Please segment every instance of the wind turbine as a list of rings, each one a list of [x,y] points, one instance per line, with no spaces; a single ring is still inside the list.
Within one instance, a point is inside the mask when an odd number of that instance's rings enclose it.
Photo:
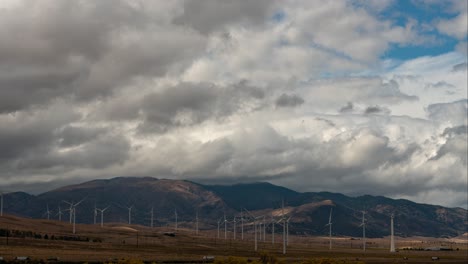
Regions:
[[[110,207],[108,206],[103,209],[99,209],[97,208],[98,211],[100,211],[101,217],[101,227],[103,227],[103,222],[104,216],[103,216],[105,211]]]
[[[263,242],[266,242],[266,225],[265,216],[263,216]]]
[[[365,211],[362,211],[362,222],[360,226],[364,227],[363,228],[363,251],[366,251],[366,243],[365,228],[366,224],[365,219],[366,221],[365,216]]]
[[[60,222],[63,214],[63,213],[60,206],[58,206],[58,212],[59,213],[55,214],[59,216],[59,220]]]
[[[124,207],[128,210],[128,224],[131,225],[131,211],[133,207],[133,206],[132,204],[129,208],[128,206]]]
[[[79,202],[75,204],[76,203],[64,201],[66,203],[70,205],[70,219],[73,219],[73,234],[77,233],[76,232],[76,227],[75,229],[76,223],[76,207],[86,199],[84,197],[83,199],[79,201]]]
[[[327,224],[325,225],[328,226],[329,226],[329,250],[333,249],[332,248],[332,212],[333,208],[331,208],[330,211],[329,220]]]
[[[236,216],[234,216],[233,221],[233,239],[236,240],[236,225],[237,221],[236,220]]]
[[[258,247],[257,237],[258,233],[257,228],[257,219],[261,217],[261,216],[256,217],[251,214],[248,210],[244,208],[245,211],[250,215],[253,220],[254,226],[254,250],[257,251]]]
[[[0,216],[3,216],[3,192],[0,191]]]
[[[272,228],[272,234],[271,232],[272,236],[272,243],[274,246],[275,242],[275,224],[273,216],[272,216],[271,220]]]
[[[94,225],[96,225],[97,212],[96,203],[94,205]]]
[[[154,216],[154,208],[152,205],[150,212],[151,216],[151,219],[150,222],[151,220],[150,224],[151,228],[153,228]]]
[[[391,219],[391,237],[390,248],[390,252],[394,252],[396,251],[395,249],[394,232],[394,215],[392,212]]]
[[[217,223],[217,237],[219,240],[220,236],[220,227],[221,219],[223,218],[220,218]]]
[[[282,202],[282,215],[280,220],[278,221],[281,222],[282,222],[283,228],[283,254],[286,254],[286,247],[288,243],[288,237],[287,233],[289,232],[288,226],[289,222],[289,219],[286,219],[286,217],[284,211],[284,199]]]
[[[178,216],[176,208],[175,210],[175,229],[176,233],[178,229]]]
[[[50,216],[51,212],[49,209],[48,203],[46,206],[46,212],[43,214],[47,215],[47,220],[50,220]]]
[[[244,224],[243,211],[241,211],[241,240],[244,240]]]
[[[225,213],[224,216],[224,239],[227,240],[227,221]]]
[[[198,209],[196,212],[196,218],[195,216],[196,224],[196,235],[200,234],[199,233],[199,222],[198,213]]]

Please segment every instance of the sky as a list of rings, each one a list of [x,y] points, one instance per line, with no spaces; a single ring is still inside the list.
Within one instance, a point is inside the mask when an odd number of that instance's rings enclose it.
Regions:
[[[89,0],[0,0],[0,190],[39,193],[64,185],[120,176],[149,176],[172,179],[185,179],[203,183],[218,184],[265,181],[300,191],[331,191],[354,196],[366,194],[408,199],[418,202],[467,208],[467,0],[353,0],[349,1],[249,0],[173,0]]]

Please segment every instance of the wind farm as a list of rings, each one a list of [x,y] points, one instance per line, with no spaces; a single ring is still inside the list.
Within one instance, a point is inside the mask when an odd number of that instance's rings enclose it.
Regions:
[[[128,195],[117,201],[82,195],[96,192],[88,190],[86,184],[75,186],[83,191],[71,197],[66,193],[76,188],[71,186],[47,194],[48,199],[39,199],[40,203],[45,203],[48,214],[41,213],[39,219],[19,217],[10,205],[13,196],[5,195],[6,215],[0,219],[0,256],[11,258],[23,251],[40,260],[47,255],[58,255],[62,260],[77,261],[104,261],[114,258],[137,258],[149,261],[156,260],[173,261],[180,260],[194,261],[206,256],[215,256],[218,260],[233,256],[258,259],[263,253],[285,261],[305,261],[309,259],[329,258],[338,261],[363,261],[367,263],[378,263],[384,259],[395,259],[409,258],[415,261],[422,261],[435,253],[431,249],[438,248],[437,255],[456,262],[464,260],[468,244],[466,235],[438,236],[405,235],[405,222],[399,219],[407,217],[403,206],[396,206],[380,217],[370,205],[360,208],[351,204],[319,199],[297,206],[293,197],[283,199],[281,194],[277,202],[263,208],[251,208],[249,203],[237,210],[229,207],[229,196],[219,200],[219,207],[213,207],[213,203],[208,203],[210,207],[204,207],[208,199],[192,206],[197,209],[186,207],[183,203],[171,204],[167,198],[162,205],[156,200],[139,202],[134,196]],[[184,191],[191,189],[197,193],[203,193],[200,186],[185,182],[134,178],[124,182],[130,188],[130,182],[161,184],[167,189],[170,183],[179,187],[184,183]],[[48,209],[50,204],[54,209],[68,206],[69,218],[63,222],[60,214],[54,214]],[[56,193],[60,193],[59,206],[55,205],[50,197],[55,197]],[[95,258],[73,253],[78,252],[94,252]],[[213,201],[214,192],[208,190],[207,195]],[[8,229],[9,239],[6,245],[5,233]],[[149,211],[151,217],[148,222],[148,204],[152,204]],[[385,204],[381,202],[376,208],[381,210]],[[396,227],[394,223],[395,215],[399,215]],[[176,197],[172,190],[167,196]],[[41,254],[33,253],[40,248]],[[445,218],[450,218],[447,210]],[[314,233],[315,226],[320,230]],[[375,232],[382,230],[384,235]]]

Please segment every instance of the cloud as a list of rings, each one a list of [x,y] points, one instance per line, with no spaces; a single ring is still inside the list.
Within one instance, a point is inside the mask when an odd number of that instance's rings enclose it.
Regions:
[[[377,106],[369,106],[365,109],[364,113],[367,114],[373,114],[382,113],[389,114],[391,110]]]
[[[275,101],[276,107],[295,107],[300,105],[304,103],[304,100],[300,97],[296,95],[292,94],[292,95],[285,94],[281,94]]]
[[[341,107],[339,110],[340,113],[344,113],[353,111],[354,105],[352,102],[348,102],[345,106]]]
[[[454,17],[449,19],[443,19],[439,20],[436,24],[436,28],[442,33],[460,39],[466,39],[468,27],[468,6],[466,1],[454,1],[453,7],[454,11],[458,14]]]
[[[466,56],[456,51],[435,56],[425,56],[409,60],[388,59],[388,51],[409,45],[422,46],[432,43],[428,36],[437,30],[454,38],[461,36],[458,27],[452,27],[464,13],[454,4],[440,12],[450,15],[424,22],[417,17],[400,20],[393,1],[117,1],[47,1],[39,2],[21,1],[0,7],[0,132],[0,186],[40,192],[48,188],[91,179],[130,175],[202,180],[209,183],[265,180],[302,191],[332,191],[350,194],[371,194],[410,198],[416,201],[466,207],[466,162],[466,154],[460,146],[466,145]],[[422,24],[430,22],[433,28],[424,32]],[[451,199],[443,197],[439,189],[451,194]],[[462,37],[456,46],[463,47]]]
[[[428,115],[430,119],[443,123],[449,123],[453,126],[463,125],[467,123],[468,100],[464,99],[459,101],[448,103],[444,103],[430,104],[427,108]]]
[[[259,0],[234,1],[224,0],[210,0],[201,2],[194,0],[184,1],[183,12],[174,18],[175,24],[187,25],[204,34],[209,34],[215,31],[223,30],[223,27],[230,26],[238,23],[244,25],[248,25],[263,24],[268,16],[272,14],[271,8],[275,1]]]
[[[226,87],[219,86],[209,83],[181,83],[175,86],[165,89],[158,93],[149,94],[142,99],[140,110],[145,122],[140,127],[141,131],[165,132],[173,127],[196,125],[210,119],[221,119],[229,116],[239,111],[254,111],[262,107],[263,103],[264,93],[261,89],[250,86],[246,83],[241,83]]]
[[[106,96],[125,85],[131,84],[139,78],[145,77],[164,76],[182,65],[204,48],[205,38],[192,30],[167,24],[160,20],[164,12],[155,8],[149,8],[150,4],[132,5],[126,1],[100,1],[96,3],[61,1],[46,1],[34,4],[24,1],[10,9],[3,10],[0,20],[0,38],[4,39],[0,45],[0,66],[2,70],[0,76],[0,112],[12,112],[47,103],[57,98],[70,97],[82,100],[95,100],[97,96]],[[165,6],[160,2],[156,6]]]
[[[468,67],[467,61],[463,63],[457,64],[453,66],[452,71],[455,72],[462,71],[466,72]]]

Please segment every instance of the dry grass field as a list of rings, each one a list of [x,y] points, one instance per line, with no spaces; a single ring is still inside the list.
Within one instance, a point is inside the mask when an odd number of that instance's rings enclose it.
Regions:
[[[27,219],[10,216],[2,216],[0,220],[0,230],[9,230],[9,237],[0,236],[0,256],[7,260],[12,260],[17,256],[28,256],[33,260],[45,260],[52,257],[59,257],[61,261],[72,262],[106,262],[118,259],[135,259],[152,262],[179,263],[202,260],[203,256],[215,256],[217,260],[232,256],[236,256],[257,260],[262,253],[274,256],[284,263],[300,263],[306,260],[331,259],[343,263],[432,263],[431,257],[436,256],[440,258],[437,262],[450,263],[468,263],[467,236],[451,239],[441,239],[417,237],[409,238],[397,238],[397,245],[399,252],[389,253],[389,238],[367,239],[367,250],[363,253],[361,240],[357,238],[333,238],[333,250],[328,250],[328,237],[306,237],[290,236],[290,244],[287,249],[287,255],[281,254],[282,247],[280,234],[276,234],[274,245],[270,234],[266,234],[266,240],[258,243],[258,252],[254,251],[253,233],[245,233],[244,240],[240,240],[240,234],[237,234],[237,240],[232,239],[232,233],[228,233],[228,239],[224,240],[224,232],[221,232],[221,239],[216,239],[217,231],[202,231],[197,237],[192,230],[184,229],[179,229],[175,237],[164,234],[175,230],[165,227],[152,228],[135,225],[130,226],[118,223],[108,223],[102,228],[98,225],[76,225],[76,234],[72,235],[72,225],[66,222]],[[443,246],[453,251],[431,251],[403,250],[403,248],[424,248]],[[321,263],[330,263],[323,260]]]

